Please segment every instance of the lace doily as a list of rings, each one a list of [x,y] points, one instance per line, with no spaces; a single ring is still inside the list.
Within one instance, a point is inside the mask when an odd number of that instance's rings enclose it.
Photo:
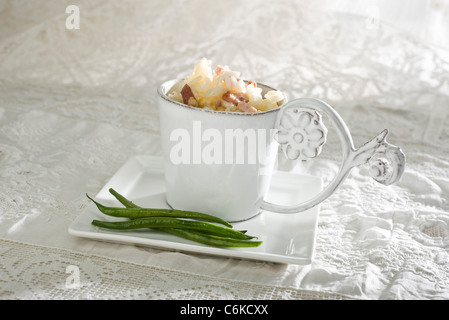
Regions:
[[[0,240],[2,286],[0,290],[0,296],[4,299],[61,299],[157,299],[208,300],[229,300],[233,299],[260,300],[285,299],[306,300],[324,299],[329,300],[344,300],[349,298],[339,294],[308,290],[299,290],[258,284],[193,274],[191,273],[131,263],[94,255],[88,255],[63,249],[40,247],[22,243],[4,240]]]
[[[80,30],[67,30],[65,9],[72,1],[0,1],[0,190],[0,298],[187,298],[210,299],[218,298],[341,299],[349,297],[367,299],[449,299],[449,293],[449,86],[449,64],[444,48],[430,45],[412,34],[381,21],[371,24],[373,17],[318,10],[304,1],[250,2],[162,1],[77,1],[80,9]],[[356,144],[365,142],[386,128],[390,130],[389,141],[401,147],[407,156],[407,167],[401,183],[386,187],[371,180],[365,168],[355,169],[336,193],[321,205],[314,261],[310,266],[285,265],[211,257],[78,239],[69,236],[66,229],[88,204],[85,193],[94,195],[129,157],[139,154],[160,155],[156,86],[164,80],[185,76],[196,60],[204,56],[216,63],[230,64],[244,76],[283,90],[290,99],[307,96],[322,99],[334,106],[350,128]],[[320,157],[304,165],[283,164],[287,167],[321,176],[326,183],[337,173],[340,157],[337,139],[331,136]],[[82,272],[80,290],[68,290],[65,285],[69,265],[78,267]],[[446,18],[449,11],[440,1],[430,1],[430,11]],[[126,270],[133,269],[132,278]]]

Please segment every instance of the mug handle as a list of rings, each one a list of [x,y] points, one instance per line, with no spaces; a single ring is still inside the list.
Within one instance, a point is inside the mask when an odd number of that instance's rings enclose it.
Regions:
[[[307,210],[319,204],[333,194],[354,167],[366,164],[370,166],[369,175],[383,185],[390,185],[400,180],[405,168],[405,155],[399,147],[390,144],[385,140],[388,133],[387,129],[357,149],[354,147],[353,140],[347,126],[338,113],[328,104],[320,100],[309,98],[300,98],[289,102],[282,108],[278,114],[276,122],[276,133],[274,137],[279,144],[284,154],[288,159],[304,161],[319,155],[327,137],[327,129],[322,122],[320,111],[327,115],[337,130],[342,145],[343,157],[342,163],[338,173],[325,189],[309,200],[295,205],[279,205],[264,201],[261,207],[265,210],[281,213],[295,213]]]

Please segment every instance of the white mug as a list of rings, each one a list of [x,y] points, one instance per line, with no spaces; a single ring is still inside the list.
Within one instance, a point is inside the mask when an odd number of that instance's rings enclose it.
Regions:
[[[253,113],[228,112],[203,109],[183,104],[169,98],[167,94],[173,86],[180,81],[175,79],[163,83],[158,89],[158,106],[159,110],[161,143],[164,161],[164,168],[166,188],[166,201],[172,208],[184,210],[197,211],[212,214],[230,222],[247,220],[266,210],[281,213],[294,213],[306,210],[317,205],[331,195],[346,177],[353,167],[367,163],[371,166],[370,173],[377,181],[386,185],[396,182],[402,175],[405,165],[405,157],[401,149],[386,142],[387,130],[382,131],[379,135],[358,149],[354,148],[352,138],[347,127],[336,111],[326,103],[317,99],[303,98],[285,102],[277,108],[265,112]],[[327,137],[327,130],[322,122],[321,113],[325,113],[336,128],[343,148],[343,160],[340,170],[331,183],[309,201],[288,206],[271,203],[264,200],[270,185],[270,180],[276,164],[278,148],[281,147],[286,157],[293,160],[299,159],[306,160],[318,156]],[[262,94],[273,89],[263,84],[258,84],[263,90]]]

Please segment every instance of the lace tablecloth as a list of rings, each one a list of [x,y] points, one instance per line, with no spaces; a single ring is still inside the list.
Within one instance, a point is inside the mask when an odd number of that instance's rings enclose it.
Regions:
[[[340,1],[340,9],[324,7],[304,1],[122,1],[0,1],[0,299],[449,299],[449,63],[444,36],[449,18],[449,8],[444,1],[407,1],[406,7],[388,7],[385,1],[374,1],[368,7],[345,6],[346,1]],[[84,193],[96,194],[128,158],[137,155],[160,155],[156,87],[164,80],[185,76],[191,72],[193,64],[204,56],[216,64],[227,64],[247,78],[269,84],[284,91],[290,99],[307,96],[325,100],[337,110],[350,128],[356,144],[369,140],[387,127],[390,131],[389,142],[401,147],[407,156],[406,170],[400,183],[386,187],[369,178],[365,168],[356,168],[335,194],[325,201],[320,207],[314,260],[310,265],[281,264],[187,253],[77,238],[68,234],[67,228],[89,203]],[[338,170],[339,148],[331,138],[325,152],[306,169],[328,181]],[[76,5],[79,10],[79,29],[67,10],[68,5]],[[419,29],[413,29],[407,22],[420,20]]]

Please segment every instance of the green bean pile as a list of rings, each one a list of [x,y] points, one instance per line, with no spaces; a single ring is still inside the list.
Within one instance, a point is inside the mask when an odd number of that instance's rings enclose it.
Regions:
[[[103,214],[115,217],[128,218],[128,220],[111,222],[111,221],[92,220],[92,225],[102,228],[121,230],[134,229],[153,229],[158,230],[193,241],[208,245],[219,247],[257,247],[261,245],[263,241],[251,240],[257,237],[247,235],[245,230],[234,230],[232,225],[226,221],[215,216],[194,211],[190,211],[171,209],[164,209],[144,208],[137,205],[110,187],[109,192],[125,207],[111,207],[102,205],[87,195],[86,195],[97,207]]]

